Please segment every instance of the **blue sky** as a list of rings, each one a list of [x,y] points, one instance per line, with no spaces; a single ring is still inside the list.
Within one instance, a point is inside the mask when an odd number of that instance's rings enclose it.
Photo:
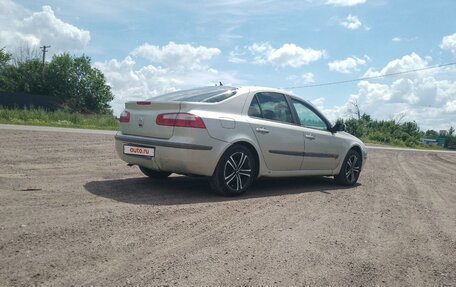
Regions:
[[[424,128],[444,129],[456,124],[456,70],[454,66],[381,79],[339,85],[298,89],[293,87],[359,78],[428,67],[456,61],[456,23],[454,16],[456,1],[450,0],[429,1],[355,0],[260,1],[240,0],[205,1],[86,1],[20,1],[0,0],[0,44],[13,51],[19,45],[37,46],[44,44],[52,45],[51,53],[66,51],[76,54],[85,53],[92,58],[94,66],[103,71],[116,96],[112,104],[116,113],[121,112],[123,101],[141,99],[161,93],[195,86],[208,85],[221,81],[225,84],[266,86],[284,88],[313,102],[330,118],[347,117],[351,101],[357,100],[362,110],[377,118],[415,120]]]

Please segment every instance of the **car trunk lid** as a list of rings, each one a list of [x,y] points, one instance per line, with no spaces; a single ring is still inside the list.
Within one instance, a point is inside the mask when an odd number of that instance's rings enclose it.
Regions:
[[[125,103],[125,111],[130,112],[130,118],[129,122],[120,122],[120,129],[123,134],[150,137],[164,139],[168,139],[172,137],[174,129],[173,126],[156,125],[156,119],[159,114],[176,113],[180,111],[180,102],[175,102],[171,101],[167,102],[155,101],[144,101],[134,102],[133,101]]]

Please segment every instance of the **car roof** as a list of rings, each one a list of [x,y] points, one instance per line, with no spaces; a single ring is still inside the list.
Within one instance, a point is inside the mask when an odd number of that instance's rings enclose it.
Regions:
[[[296,95],[290,91],[283,89],[260,86],[238,86],[238,87],[229,85],[231,86],[207,86],[189,89],[180,90],[169,93],[167,93],[152,97],[150,100],[166,99],[167,100],[178,100],[189,101],[187,100],[196,101],[200,101],[199,97],[204,98],[206,94],[208,96],[212,95],[214,96],[226,93],[235,92],[238,94],[242,94],[248,92],[252,93],[263,92],[267,92],[285,94],[298,99],[303,100],[303,98]]]

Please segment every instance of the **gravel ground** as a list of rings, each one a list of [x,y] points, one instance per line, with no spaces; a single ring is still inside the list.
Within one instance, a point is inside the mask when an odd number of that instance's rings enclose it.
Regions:
[[[112,135],[0,129],[0,286],[85,286],[226,285],[301,286],[305,285],[360,286],[456,286],[456,154],[371,149],[368,161],[356,187],[350,188],[337,187],[331,178],[294,178],[261,180],[244,196],[236,198],[223,198],[212,193],[207,182],[202,178],[174,176],[163,182],[153,182],[143,176],[136,167],[128,167],[116,157]]]

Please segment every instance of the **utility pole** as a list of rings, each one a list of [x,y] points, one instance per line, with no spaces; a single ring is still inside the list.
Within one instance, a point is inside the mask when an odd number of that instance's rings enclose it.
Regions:
[[[43,67],[45,62],[45,57],[46,53],[51,46],[48,46],[44,45],[39,48],[42,50],[43,53],[42,58]]]

